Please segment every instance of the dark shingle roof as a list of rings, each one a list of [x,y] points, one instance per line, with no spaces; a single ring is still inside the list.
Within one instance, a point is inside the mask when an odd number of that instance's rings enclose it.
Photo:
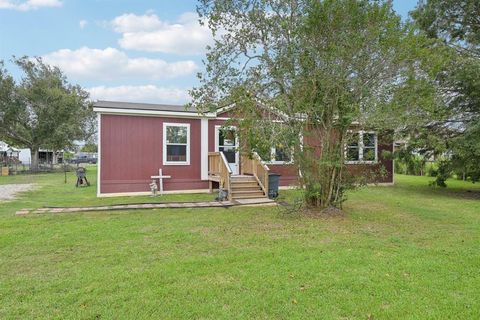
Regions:
[[[128,109],[140,110],[157,111],[162,111],[185,112],[193,112],[197,113],[196,108],[190,106],[186,108],[185,105],[173,105],[161,104],[139,103],[124,102],[110,101],[98,101],[94,103],[94,107],[105,108]]]

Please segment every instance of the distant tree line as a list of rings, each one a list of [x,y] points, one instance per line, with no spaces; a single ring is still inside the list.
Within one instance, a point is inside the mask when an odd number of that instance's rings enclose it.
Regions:
[[[29,148],[31,152],[31,167],[32,171],[38,170],[38,155],[40,149],[49,149],[55,151],[73,149],[75,141],[91,139],[96,130],[95,117],[88,93],[79,86],[70,84],[65,76],[59,68],[47,65],[39,58],[21,57],[23,58],[13,58],[13,62],[23,73],[20,80],[16,80],[4,67],[4,63],[0,60],[0,140],[4,141],[10,145],[20,148]]]
[[[445,180],[454,174],[461,178],[475,182],[480,179],[480,0],[422,0],[411,14],[417,28],[432,40],[428,48],[437,51],[441,51],[445,53],[440,70],[435,74],[433,79],[437,89],[438,95],[436,112],[431,114],[428,125],[418,128],[410,128],[407,137],[409,141],[407,149],[428,157],[435,156],[439,159],[437,173],[436,184],[440,186],[446,186]]]

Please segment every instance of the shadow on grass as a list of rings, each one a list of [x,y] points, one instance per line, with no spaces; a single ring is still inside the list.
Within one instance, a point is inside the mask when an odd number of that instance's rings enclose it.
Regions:
[[[412,193],[412,187],[415,188],[415,193],[420,194],[424,196],[436,196],[449,197],[459,199],[480,200],[480,185],[471,183],[471,187],[465,188],[465,182],[462,181],[463,185],[461,186],[456,186],[454,182],[450,186],[447,180],[447,187],[441,187],[428,185],[428,183],[422,184],[417,184],[413,186],[410,184],[403,184],[405,183],[395,185],[395,190],[400,190],[406,193]]]

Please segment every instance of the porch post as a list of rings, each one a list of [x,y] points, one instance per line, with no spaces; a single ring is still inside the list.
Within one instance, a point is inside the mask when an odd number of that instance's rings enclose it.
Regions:
[[[239,172],[241,176],[242,174],[243,176],[244,172],[242,161],[242,154],[243,153],[239,152]]]
[[[208,144],[209,140],[208,133],[208,119],[206,118],[202,118],[201,121],[201,144],[200,148],[201,156],[201,164],[200,162],[201,170],[201,180],[208,180]]]

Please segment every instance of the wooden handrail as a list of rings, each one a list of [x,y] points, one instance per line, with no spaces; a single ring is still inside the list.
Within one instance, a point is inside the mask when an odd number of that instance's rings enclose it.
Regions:
[[[229,165],[224,153],[222,152],[220,152],[221,159],[223,160],[223,163],[225,167],[226,168],[228,173],[231,175],[232,173],[232,171]]]
[[[252,152],[251,156],[245,155],[241,157],[242,161],[241,166],[242,174],[250,174],[254,176],[262,189],[264,194],[268,196],[269,182],[269,173],[270,169],[256,152]]]
[[[232,171],[225,156],[222,152],[210,152],[208,155],[208,174],[212,176],[218,176],[219,180],[219,187],[227,190],[228,194],[228,199],[230,200],[232,199],[231,190],[231,179]]]
[[[218,158],[220,157],[219,153],[215,152],[209,152],[208,155],[208,174],[211,175],[219,175],[220,170],[219,169],[219,163]]]
[[[252,152],[252,154],[260,163],[266,171],[270,171],[269,167],[266,164],[261,158],[258,154],[257,152]]]

